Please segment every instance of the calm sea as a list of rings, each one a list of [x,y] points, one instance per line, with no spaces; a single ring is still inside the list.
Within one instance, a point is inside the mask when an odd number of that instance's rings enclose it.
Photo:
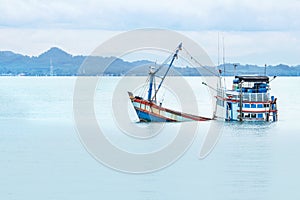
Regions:
[[[134,200],[163,199],[193,199],[232,200],[300,199],[300,192],[299,188],[300,180],[300,122],[298,118],[300,111],[300,78],[280,77],[274,80],[271,85],[273,94],[278,97],[279,121],[275,123],[225,123],[218,142],[210,155],[203,160],[199,159],[199,154],[206,131],[199,131],[193,143],[186,153],[172,165],[156,172],[144,174],[134,174],[119,172],[103,165],[93,158],[82,145],[76,130],[73,115],[73,98],[75,77],[0,77],[0,199],[7,200],[19,200],[114,199]],[[96,90],[95,101],[97,120],[101,121],[107,137],[118,146],[129,151],[152,151],[162,146],[174,137],[173,131],[165,132],[160,136],[150,140],[137,141],[118,131],[112,115],[111,94],[120,78],[110,78],[106,77],[103,85]],[[201,85],[201,78],[186,78],[193,87]],[[166,130],[172,130],[181,124],[166,124]],[[132,118],[136,117],[133,111]]]

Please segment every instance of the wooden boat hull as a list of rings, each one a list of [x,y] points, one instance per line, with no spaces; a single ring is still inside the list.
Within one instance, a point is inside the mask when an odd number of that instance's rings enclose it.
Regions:
[[[159,106],[152,102],[150,102],[139,97],[133,97],[130,92],[129,94],[130,98],[138,117],[140,121],[147,122],[174,122],[195,121],[206,121],[211,120],[210,118],[202,117],[185,113],[180,112],[172,110]]]

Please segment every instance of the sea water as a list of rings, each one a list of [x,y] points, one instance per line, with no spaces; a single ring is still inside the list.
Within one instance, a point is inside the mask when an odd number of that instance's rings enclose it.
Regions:
[[[104,199],[128,199],[132,200],[151,199],[211,199],[215,200],[240,199],[300,199],[299,183],[300,179],[300,162],[299,158],[300,150],[300,125],[298,116],[300,112],[299,102],[300,98],[300,78],[280,77],[271,82],[271,91],[278,99],[279,121],[275,123],[230,123],[222,122],[223,127],[216,145],[209,155],[203,159],[199,159],[199,154],[210,122],[204,122],[197,133],[194,141],[187,151],[176,161],[169,166],[151,173],[137,174],[127,173],[112,169],[97,161],[86,149],[79,138],[73,116],[73,97],[76,77],[0,77],[0,199],[11,200],[27,200]],[[121,78],[106,77],[102,85],[95,90],[95,111],[98,122],[102,124],[102,129],[108,139],[115,145],[130,152],[138,152],[147,153],[163,147],[174,139],[179,123],[165,124],[164,131],[150,139],[138,140],[120,132],[113,116],[111,97],[116,85]],[[197,93],[202,81],[200,77],[185,77]],[[136,116],[131,107],[131,122],[135,124]],[[165,105],[177,107],[176,103],[166,100]],[[204,102],[201,111],[208,112]],[[139,125],[148,128],[146,124]]]

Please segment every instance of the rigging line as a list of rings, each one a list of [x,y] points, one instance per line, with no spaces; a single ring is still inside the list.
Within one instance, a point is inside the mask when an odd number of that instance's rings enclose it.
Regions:
[[[166,77],[176,58],[178,58],[178,54],[181,49],[182,51],[182,44],[181,42],[177,48],[176,47],[175,53],[172,53],[172,58],[170,63],[161,81],[158,86],[158,87],[155,91],[154,97],[156,97],[157,94],[160,88]]]
[[[147,88],[147,84],[149,81],[149,76],[148,76],[141,91],[140,92],[140,97],[144,97],[146,93]]]
[[[183,46],[183,51],[184,49],[186,53],[187,53],[191,60],[192,60],[197,63],[201,67],[212,74],[218,77],[219,77],[219,73],[218,75],[217,73],[212,71],[208,69],[204,66],[190,54],[187,50],[187,48],[186,50]]]
[[[156,71],[153,73],[155,74],[159,71],[165,66],[166,66],[171,57],[170,55],[162,64],[160,64]]]
[[[164,61],[154,73],[155,75],[160,69],[161,71],[162,67],[167,66],[167,64],[171,59],[173,57],[173,53],[171,53]],[[177,48],[173,51],[171,52],[175,52],[177,49]]]
[[[156,75],[154,76],[157,78],[162,79],[163,77]]]
[[[208,69],[204,66],[197,60],[185,49],[184,49],[189,56],[191,60],[192,60],[197,64],[201,66],[199,67],[203,67],[202,68],[210,73],[215,76],[219,77],[219,73],[218,75],[217,73],[212,71]]]
[[[164,91],[163,89],[163,96],[162,94],[161,98],[159,102],[161,106],[164,101],[165,96],[166,92],[166,88],[163,87]]]
[[[155,74],[159,71],[165,66],[167,66],[167,64],[172,57],[174,55],[172,54],[166,59],[165,59],[163,63],[159,65],[158,69],[153,73]],[[142,94],[142,96],[146,95],[147,89],[147,85],[150,80],[150,79],[149,75],[145,83],[145,86],[143,88],[141,96]],[[161,79],[162,79],[164,78],[156,75],[154,76],[157,77]]]
[[[150,83],[150,77],[149,75],[146,81],[144,86],[143,97],[145,97],[147,92],[149,81]]]
[[[156,89],[156,82],[154,77],[154,83],[153,81],[154,89],[155,91]],[[156,95],[153,97],[156,104],[157,101],[157,99]]]

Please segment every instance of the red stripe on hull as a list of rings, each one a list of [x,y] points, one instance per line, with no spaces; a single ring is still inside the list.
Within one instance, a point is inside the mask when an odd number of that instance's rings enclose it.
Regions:
[[[146,113],[163,119],[166,121],[174,122],[178,122],[178,121],[173,119],[162,116],[152,112],[150,112],[146,110],[135,107],[134,108],[138,110]]]
[[[183,113],[158,106],[155,104],[146,100],[138,99],[133,99],[133,102],[137,102],[138,103],[146,105],[144,106],[149,106],[150,108],[154,108],[160,110],[158,111],[163,111],[169,113],[179,116],[196,121],[204,121],[213,120],[210,118],[202,117],[189,114]],[[141,111],[156,115],[156,116],[165,118],[167,118],[161,115],[156,114],[152,112],[150,112],[144,109],[139,108],[137,109],[141,109]]]

